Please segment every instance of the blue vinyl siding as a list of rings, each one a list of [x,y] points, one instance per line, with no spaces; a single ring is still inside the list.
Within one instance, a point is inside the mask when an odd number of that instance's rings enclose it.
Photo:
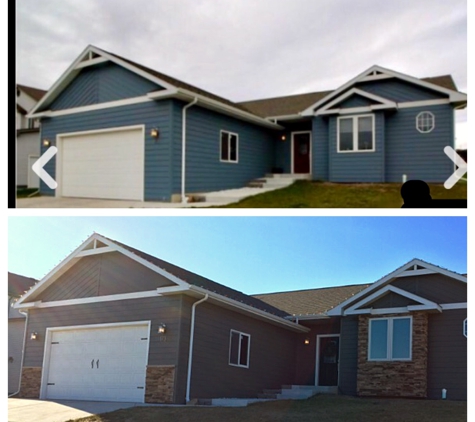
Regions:
[[[361,107],[368,106],[376,104],[380,104],[369,99],[359,95],[352,95],[352,96],[346,99],[340,103],[330,108],[346,108]]]
[[[406,174],[408,179],[421,179],[427,182],[444,182],[454,171],[453,162],[442,152],[445,146],[454,146],[454,113],[450,105],[440,105],[436,106],[401,109],[396,113],[388,116],[386,120],[386,182],[401,182],[403,174]],[[419,132],[416,128],[416,116],[423,111],[429,111],[435,115],[435,127],[432,132],[424,134]]]
[[[384,152],[385,148],[384,141],[385,133],[384,120],[384,114],[380,112],[374,113],[375,123],[375,152],[361,152],[337,153],[337,117],[330,117],[330,165],[329,180],[333,182],[384,182]]]
[[[42,120],[41,131],[41,139],[50,139],[55,146],[57,135],[67,133],[145,124],[145,179],[144,194],[145,200],[169,200],[171,193],[171,174],[170,170],[171,144],[170,120],[171,100],[156,102],[149,102],[62,116]],[[45,170],[55,179],[55,171],[56,157],[54,157],[45,165]],[[157,141],[150,136],[150,128],[158,127],[161,136]],[[54,191],[50,190],[41,180],[40,189],[42,194],[54,195]],[[41,155],[47,149],[41,145]]]
[[[403,102],[427,100],[431,100],[444,98],[448,98],[448,96],[438,92],[434,91],[400,80],[393,78],[395,79],[389,79],[376,81],[357,83],[356,87],[365,91],[385,98],[397,102]]]
[[[318,180],[327,181],[329,176],[329,127],[328,118],[320,117],[314,117],[312,124],[312,175],[313,180]]]
[[[53,102],[50,107],[51,110],[59,110],[107,102],[140,96],[144,95],[149,92],[159,90],[163,88],[152,82],[139,76],[124,68],[114,64],[108,63],[82,69],[78,76],[71,82]]]
[[[253,179],[260,177],[271,171],[274,164],[274,141],[277,133],[203,108],[196,104],[187,110],[186,176],[186,192],[202,192],[242,187]],[[173,143],[173,192],[178,194],[181,190],[181,128],[182,108],[183,104],[175,101],[173,116],[174,128]],[[239,137],[238,152],[238,163],[220,162],[220,134],[221,130],[237,133]]]

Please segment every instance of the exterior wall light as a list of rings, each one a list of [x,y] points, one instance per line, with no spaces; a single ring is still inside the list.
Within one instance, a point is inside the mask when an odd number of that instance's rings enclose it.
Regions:
[[[305,346],[306,345],[309,345],[310,343],[310,341],[307,337],[304,341]]]
[[[38,333],[36,332],[32,332],[30,336],[30,339],[33,340],[37,340],[38,338]]]
[[[161,334],[165,334],[166,332],[166,325],[163,323],[161,323],[158,328],[158,333]]]
[[[286,135],[282,135],[281,138],[281,139],[284,143],[286,140]]]
[[[44,139],[43,142],[43,146],[48,147],[51,145],[51,141],[47,139]]]
[[[154,138],[158,139],[159,137],[159,130],[156,128],[152,128],[150,132],[150,135]]]

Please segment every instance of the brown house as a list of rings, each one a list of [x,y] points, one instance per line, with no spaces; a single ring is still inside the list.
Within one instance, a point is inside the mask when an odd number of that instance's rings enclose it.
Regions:
[[[16,307],[28,312],[25,347],[20,396],[33,398],[147,402],[152,403],[184,403],[193,399],[254,398],[267,389],[280,389],[284,386],[298,386],[309,394],[321,392],[366,396],[384,396],[440,398],[444,388],[448,398],[465,400],[467,392],[467,348],[466,339],[467,293],[466,277],[420,260],[415,259],[372,284],[348,286],[250,296],[212,281],[98,234],[94,234],[16,302]]]

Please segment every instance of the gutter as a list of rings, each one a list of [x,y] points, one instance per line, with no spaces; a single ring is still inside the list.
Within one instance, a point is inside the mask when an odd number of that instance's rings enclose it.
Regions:
[[[186,394],[185,401],[187,404],[190,400],[191,376],[193,356],[192,357],[193,349],[194,333],[195,321],[196,307],[200,304],[208,300],[209,296],[207,293],[203,298],[196,302],[192,306],[192,314],[191,318],[190,337],[189,347],[188,366],[187,375]]]
[[[182,163],[181,170],[182,168],[181,177],[181,200],[182,204],[187,203],[185,192],[185,188],[186,166],[186,113],[187,109],[198,103],[198,98],[195,96],[193,101],[185,106],[182,111]]]
[[[19,379],[18,390],[10,395],[8,395],[8,398],[12,397],[20,393],[21,387],[22,370],[23,368],[25,349],[26,342],[28,323],[28,319],[29,315],[28,311],[24,311],[18,310],[20,313],[26,316],[24,334],[22,352],[22,356],[20,366],[20,372]]]

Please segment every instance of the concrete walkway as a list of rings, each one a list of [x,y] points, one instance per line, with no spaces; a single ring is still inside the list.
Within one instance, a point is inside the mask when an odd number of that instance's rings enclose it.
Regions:
[[[78,401],[71,401],[63,400],[51,401],[27,399],[8,398],[8,422],[64,422],[97,414],[111,412],[120,409],[128,408],[136,406],[136,403],[106,402]]]

